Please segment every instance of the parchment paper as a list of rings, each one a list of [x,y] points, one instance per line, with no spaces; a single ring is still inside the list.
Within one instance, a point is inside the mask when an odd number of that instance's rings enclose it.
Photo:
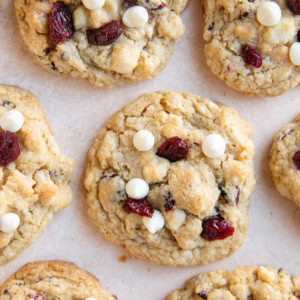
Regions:
[[[193,0],[183,14],[186,30],[185,37],[178,42],[172,59],[163,72],[155,79],[135,85],[108,90],[95,87],[84,81],[64,76],[55,76],[42,69],[28,51],[18,31],[12,1],[4,1],[0,16],[0,83],[16,85],[30,90],[37,95],[52,127],[55,137],[64,153],[73,157],[77,163],[73,183],[74,200],[71,206],[57,214],[39,239],[14,261],[0,267],[0,283],[26,263],[31,261],[56,259],[74,262],[98,277],[105,288],[122,300],[162,299],[175,288],[182,287],[185,281],[197,273],[216,270],[222,268],[232,269],[239,265],[249,265],[266,264],[278,268],[283,267],[290,273],[300,275],[300,213],[292,202],[281,197],[272,185],[268,164],[268,155],[271,143],[277,130],[292,120],[300,110],[299,87],[282,96],[274,98],[249,98],[233,91],[213,75],[207,67],[204,59],[202,34],[203,30],[203,18],[201,10],[201,1]],[[189,91],[233,107],[254,126],[256,150],[255,169],[257,184],[252,199],[248,237],[244,245],[232,256],[222,261],[204,266],[185,268],[172,268],[155,265],[151,263],[129,259],[126,263],[121,263],[118,258],[126,253],[122,248],[102,239],[87,217],[81,180],[87,151],[100,126],[110,115],[142,93],[165,89],[181,91]]]

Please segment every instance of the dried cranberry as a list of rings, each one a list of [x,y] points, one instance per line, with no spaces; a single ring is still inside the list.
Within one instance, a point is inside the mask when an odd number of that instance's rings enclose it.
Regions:
[[[116,40],[118,39],[122,32],[122,28],[120,22],[116,20],[113,21],[97,29],[90,29],[86,31],[89,43],[100,46],[106,46],[111,44]]]
[[[130,199],[127,199],[123,206],[123,209],[128,213],[135,213],[145,217],[152,217],[154,212],[154,210],[152,206],[147,200],[148,199],[142,199],[138,200],[132,199],[128,198]]]
[[[205,239],[210,241],[217,240],[222,240],[227,238],[228,237],[233,235],[234,231],[234,227],[231,226],[223,217],[219,216],[214,216],[214,217],[204,220],[202,224],[203,230],[201,234],[201,236]]]
[[[235,200],[236,204],[238,205],[240,201],[240,190],[241,189],[237,188],[237,194]]]
[[[57,2],[56,2],[52,8],[49,18],[49,24],[50,38],[53,44],[56,45],[59,43],[63,43],[67,38],[72,38],[74,33],[74,28],[72,19],[72,15],[67,6],[61,1]]]
[[[123,0],[122,7],[126,9],[132,7],[132,6],[136,6],[137,5],[135,0]]]
[[[300,29],[297,33],[297,41],[300,42]]]
[[[178,137],[173,137],[171,138],[170,138],[162,144],[158,150],[157,155],[161,157],[165,158],[172,162],[175,162],[182,159],[186,158],[189,149],[187,143],[183,141]]]
[[[256,68],[260,68],[261,67],[263,62],[262,59],[261,54],[255,49],[247,45],[244,45],[242,48],[242,52],[244,61],[246,64]]]
[[[287,0],[287,5],[290,10],[294,13],[296,14],[300,14],[300,0]]]
[[[256,1],[254,0],[248,0],[248,2],[254,3]]]
[[[171,192],[168,192],[164,197],[164,207],[166,212],[168,212],[174,210],[175,208],[176,203],[172,196]]]
[[[207,299],[208,296],[207,293],[208,292],[202,291],[196,294],[198,295],[198,296],[203,299]]]
[[[297,151],[293,156],[293,161],[298,170],[300,170],[300,151]]]
[[[11,162],[16,160],[20,154],[20,150],[17,135],[11,132],[5,131],[0,133],[0,164],[1,166],[5,166]]]

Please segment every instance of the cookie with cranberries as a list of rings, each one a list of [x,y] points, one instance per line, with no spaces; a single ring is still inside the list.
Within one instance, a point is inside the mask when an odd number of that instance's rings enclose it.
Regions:
[[[235,110],[189,93],[179,93],[167,91],[141,95],[138,99],[124,107],[110,118],[101,128],[89,151],[84,181],[89,215],[103,236],[112,241],[125,247],[133,257],[149,260],[159,264],[178,266],[196,265],[212,262],[228,256],[240,247],[244,240],[247,232],[249,199],[255,184],[253,169],[254,146],[252,139],[252,128]]]
[[[271,96],[280,95],[297,86],[300,82],[299,32],[300,10],[300,0],[277,0],[273,1],[265,0],[203,0],[204,8],[205,24],[204,28],[205,54],[207,64],[213,73],[230,87],[246,95]]]
[[[270,153],[270,157],[269,166],[271,171],[274,184],[281,195],[292,200],[300,207],[300,115],[299,113],[293,122],[287,125],[278,132],[275,137],[273,143]]]
[[[29,92],[13,86],[0,85],[0,184],[1,188],[0,199],[0,265],[14,258],[26,249],[39,235],[45,228],[55,213],[70,204],[72,197],[70,185],[74,164],[72,159],[63,155],[52,134],[45,115],[36,97]]]
[[[21,299],[32,300],[77,299],[116,300],[116,297],[110,295],[100,284],[97,278],[72,263],[60,261],[41,261],[26,264],[8,279],[0,287],[0,296],[1,300]]]
[[[29,49],[43,67],[55,74],[64,74],[88,80],[92,84],[99,86],[111,87],[133,83],[152,78],[158,74],[167,64],[171,57],[175,44],[184,34],[184,25],[180,15],[187,5],[188,0],[88,0],[14,0],[17,18],[22,36]]]
[[[231,272],[224,270],[219,270],[208,273],[203,273],[187,281],[184,288],[173,291],[165,300],[196,300],[213,299],[232,300],[237,299],[241,300],[248,299],[299,299],[300,291],[300,276],[292,276],[288,274],[282,269],[277,269],[266,266],[239,266]]]

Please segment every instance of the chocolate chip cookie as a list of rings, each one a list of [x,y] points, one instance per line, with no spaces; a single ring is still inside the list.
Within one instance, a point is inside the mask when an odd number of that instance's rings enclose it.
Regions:
[[[300,113],[295,120],[279,131],[275,137],[270,154],[270,160],[269,164],[275,186],[281,195],[294,201],[300,207]]]
[[[14,0],[20,30],[29,49],[45,68],[58,74],[62,73],[86,79],[93,84],[110,87],[118,85],[127,84],[151,78],[158,74],[168,62],[173,51],[175,41],[183,36],[184,28],[180,15],[187,4],[187,0],[67,0],[61,1],[43,0]]]
[[[3,284],[0,288],[0,296],[1,300],[25,299],[32,300],[53,300],[57,299],[64,300],[74,299],[79,300],[116,300],[116,298],[112,296],[106,291],[102,287],[99,282],[94,276],[79,268],[74,264],[66,262],[56,261],[50,261],[46,262],[36,262],[27,264],[18,271]]]
[[[28,247],[44,229],[55,213],[68,205],[72,198],[70,183],[74,165],[73,160],[63,155],[54,139],[47,121],[38,101],[31,93],[12,86],[0,85],[0,183],[1,187],[0,196],[0,265],[12,259]]]
[[[264,266],[246,266],[244,267],[238,267],[231,273],[225,270],[202,274],[188,281],[184,289],[175,291],[167,297],[167,300],[199,300],[204,299],[215,300],[233,300],[237,299],[242,300],[252,299],[297,300],[300,296],[300,276],[295,277],[288,275],[281,269],[276,269]]]
[[[174,265],[191,265],[207,263],[226,257],[236,250],[243,242],[247,233],[249,198],[254,188],[253,161],[254,151],[251,126],[239,116],[235,110],[188,93],[164,92],[141,95],[137,100],[121,109],[102,127],[89,151],[87,167],[84,180],[87,195],[88,213],[103,235],[114,242],[122,245],[136,258],[147,259],[159,264]]]
[[[297,86],[300,81],[300,45],[299,41],[300,17],[299,2],[294,0],[278,0],[274,1],[262,0],[204,0],[205,27],[204,31],[205,53],[207,63],[212,72],[232,88],[245,94],[271,96],[279,95]]]

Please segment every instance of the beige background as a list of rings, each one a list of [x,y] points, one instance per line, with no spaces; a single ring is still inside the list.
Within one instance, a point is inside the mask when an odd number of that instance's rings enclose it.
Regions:
[[[277,268],[284,267],[288,272],[300,275],[300,212],[293,203],[279,196],[272,184],[268,167],[268,154],[271,142],[276,131],[295,117],[300,110],[299,88],[277,98],[248,98],[233,91],[212,75],[206,66],[203,54],[203,42],[202,38],[203,20],[200,0],[193,0],[183,15],[186,26],[186,33],[184,39],[178,42],[172,59],[167,67],[156,79],[131,86],[110,90],[97,88],[86,82],[62,76],[58,77],[48,73],[39,67],[28,52],[18,31],[12,1],[5,0],[3,9],[0,13],[0,83],[16,85],[30,90],[38,96],[51,124],[56,139],[65,153],[75,158],[76,166],[73,184],[74,200],[71,206],[58,214],[37,241],[19,257],[12,262],[0,267],[0,282],[28,261],[56,259],[71,261],[95,274],[106,288],[121,299],[163,299],[171,290],[182,286],[185,280],[200,272],[211,271],[221,268],[231,269],[238,265],[267,264]],[[159,266],[147,262],[130,260],[126,263],[119,262],[118,258],[124,254],[122,248],[102,239],[87,218],[81,181],[87,151],[100,125],[113,113],[123,105],[135,99],[139,94],[163,89],[189,91],[218,101],[233,107],[254,126],[256,150],[255,166],[257,185],[252,198],[252,205],[250,211],[250,224],[248,237],[243,247],[232,256],[220,262],[204,266],[177,269]]]

